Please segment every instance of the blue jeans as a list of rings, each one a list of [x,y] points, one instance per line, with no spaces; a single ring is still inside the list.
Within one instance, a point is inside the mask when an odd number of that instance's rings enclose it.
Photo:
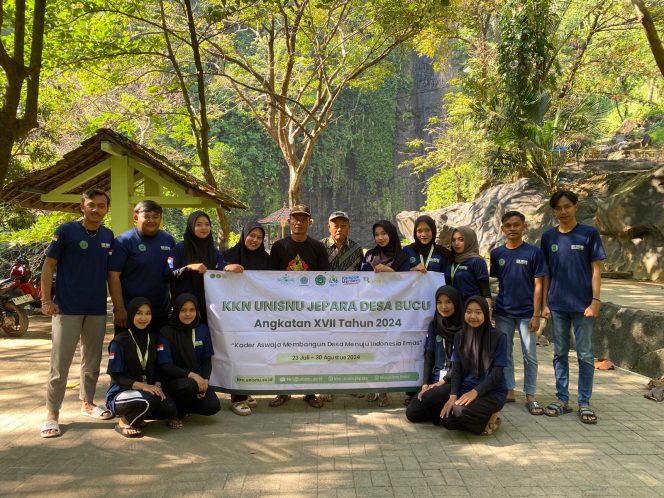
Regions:
[[[537,382],[538,364],[536,353],[536,347],[537,339],[536,332],[530,332],[528,328],[529,319],[506,316],[496,315],[495,318],[496,329],[507,335],[507,364],[504,373],[507,389],[512,391],[515,387],[515,379],[513,355],[513,343],[514,331],[518,329],[520,337],[523,355],[524,373],[524,392],[528,395],[535,395]]]
[[[556,384],[557,398],[566,404],[569,400],[569,370],[570,328],[573,327],[576,345],[577,358],[579,366],[578,389],[578,405],[583,406],[589,405],[592,392],[594,372],[594,356],[592,346],[592,337],[594,322],[594,318],[587,317],[581,312],[562,312],[552,311],[552,321],[554,352],[553,364],[556,378]]]

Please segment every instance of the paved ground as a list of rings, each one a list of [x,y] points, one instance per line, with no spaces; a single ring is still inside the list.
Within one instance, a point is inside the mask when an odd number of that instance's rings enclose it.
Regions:
[[[602,300],[629,307],[664,312],[664,284],[620,279],[602,279],[602,289],[601,287]]]
[[[259,398],[259,406],[251,417],[239,417],[228,411],[228,398],[224,396],[222,413],[210,418],[191,417],[182,431],[169,430],[160,422],[151,423],[141,440],[125,440],[113,431],[113,422],[95,422],[78,414],[77,392],[68,391],[61,418],[64,436],[46,441],[38,436],[38,427],[44,416],[44,392],[50,343],[45,318],[37,318],[30,332],[22,339],[0,338],[0,494],[7,496],[40,495],[76,497],[103,496],[324,496],[494,496],[664,496],[664,404],[643,399],[645,378],[625,371],[597,372],[593,402],[601,420],[597,426],[582,425],[573,413],[557,419],[527,415],[522,396],[503,410],[503,426],[495,436],[479,437],[427,425],[408,424],[401,403],[404,395],[395,395],[392,408],[381,409],[361,400],[342,395],[318,411],[295,399],[277,410],[267,407],[267,398]],[[539,348],[541,401],[553,401],[553,378],[550,347]],[[107,376],[103,375],[98,400],[107,387]]]

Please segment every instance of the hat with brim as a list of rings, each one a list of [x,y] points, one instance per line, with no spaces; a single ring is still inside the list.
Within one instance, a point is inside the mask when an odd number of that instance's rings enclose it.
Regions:
[[[350,221],[349,217],[347,213],[342,211],[335,211],[330,214],[328,221],[330,222],[336,219],[345,219],[346,221]]]
[[[311,217],[311,212],[310,208],[306,205],[302,204],[295,204],[290,210],[290,215],[305,215]]]

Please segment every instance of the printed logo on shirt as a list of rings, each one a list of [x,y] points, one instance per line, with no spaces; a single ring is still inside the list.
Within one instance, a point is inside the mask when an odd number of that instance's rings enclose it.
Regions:
[[[113,360],[115,357],[115,352],[109,352],[108,358],[110,359],[108,360]]]
[[[415,263],[417,260],[417,258],[413,256],[411,257],[410,258],[410,263]]]
[[[296,257],[287,264],[286,269],[288,271],[306,271],[309,269],[309,265],[304,261],[300,258],[299,253]]]
[[[111,245],[109,244],[111,243],[106,243],[102,242],[101,245],[102,248],[109,249]]]
[[[522,259],[516,259],[515,262],[516,264],[523,265],[528,265],[528,260]]]
[[[156,349],[159,353],[159,351],[164,351],[165,348],[163,343],[159,343],[158,345],[157,343]]]
[[[171,249],[171,247],[170,246],[166,246],[162,245],[163,246],[160,246],[162,251],[163,250],[170,251]]]
[[[174,268],[174,258],[171,256],[170,255],[167,259],[167,263],[170,270],[173,270]]]
[[[441,336],[437,335],[436,338],[436,342],[440,343],[441,341],[442,343],[443,338]]]
[[[57,242],[59,240],[59,236],[58,234],[54,234],[52,237],[52,241],[55,242]]]
[[[200,347],[204,345],[203,341],[201,340],[197,340],[195,341],[194,342],[194,347]]]
[[[499,266],[503,266],[507,263],[506,262],[504,258],[500,258],[499,261]]]
[[[145,252],[147,249],[145,245],[141,243],[141,244],[138,245],[138,249],[142,252]]]
[[[84,240],[83,240],[79,242],[79,247],[84,250],[88,248],[88,242]]]
[[[458,265],[457,267],[457,271],[460,270],[465,271],[469,271],[469,267],[465,265]]]
[[[574,244],[572,245],[571,246],[571,250],[584,250],[585,248],[585,246],[584,245]]]
[[[551,251],[553,252],[557,252],[559,247],[558,246],[557,244],[552,244],[551,247]]]

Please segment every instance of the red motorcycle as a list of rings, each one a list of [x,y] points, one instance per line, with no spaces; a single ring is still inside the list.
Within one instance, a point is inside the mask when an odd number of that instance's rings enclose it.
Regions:
[[[32,272],[27,259],[19,258],[10,269],[10,278],[16,279],[14,284],[15,288],[22,295],[30,295],[32,299],[25,302],[34,307],[40,307],[41,300],[38,292],[31,278]]]
[[[21,294],[17,295],[16,284],[17,278],[11,278],[0,281],[0,328],[8,335],[12,337],[19,337],[27,332],[29,321],[26,311],[20,306],[33,301],[33,296],[29,294]]]

